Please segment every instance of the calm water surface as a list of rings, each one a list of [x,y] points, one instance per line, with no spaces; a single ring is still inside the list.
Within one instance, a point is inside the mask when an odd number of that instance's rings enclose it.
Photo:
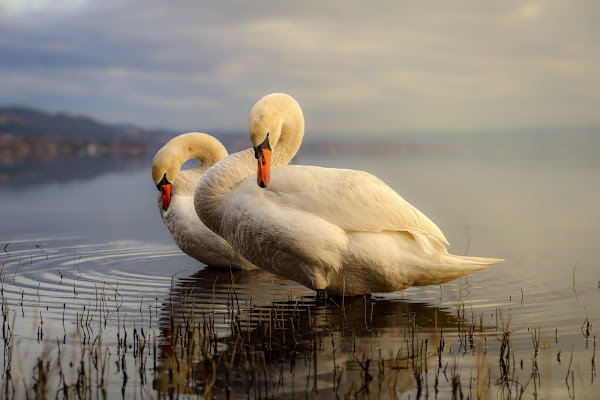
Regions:
[[[64,378],[48,380],[46,391],[53,397],[62,385],[77,382],[79,366],[69,366],[67,353],[78,360],[85,345],[99,349],[105,364],[106,392],[88,389],[91,396],[156,397],[160,392],[203,393],[189,374],[176,387],[172,374],[166,379],[176,326],[198,320],[222,337],[232,336],[231,320],[238,321],[258,348],[269,341],[260,332],[264,315],[280,315],[282,321],[295,321],[297,347],[271,362],[285,366],[274,381],[285,381],[262,392],[241,384],[228,391],[221,377],[215,379],[213,394],[259,397],[333,397],[337,389],[356,396],[409,398],[446,396],[458,390],[451,376],[459,374],[463,395],[517,397],[523,389],[526,397],[595,398],[600,395],[596,374],[596,334],[600,316],[600,210],[600,164],[594,154],[600,143],[594,136],[574,139],[557,135],[554,141],[539,141],[539,137],[515,139],[507,145],[501,138],[474,148],[469,137],[458,138],[454,148],[472,150],[384,157],[337,156],[299,157],[298,163],[365,170],[377,175],[439,225],[451,243],[451,253],[506,258],[506,262],[449,284],[345,300],[345,304],[316,307],[309,289],[263,272],[241,273],[208,269],[179,251],[160,219],[148,162],[144,168],[106,174],[68,183],[44,183],[0,188],[0,252],[3,310],[3,392],[12,387],[20,396],[39,379],[38,359],[50,360],[49,371],[62,367]],[[393,385],[387,375],[365,372],[365,359],[379,360],[379,368],[391,360],[410,360],[411,342],[425,339],[433,349],[442,335],[446,344],[443,355],[425,350],[423,384],[419,384],[413,367],[396,365]],[[510,332],[510,362],[514,363],[510,380],[502,377],[503,333]],[[466,325],[478,332],[476,345],[467,346]],[[149,362],[139,357],[141,328]],[[232,344],[224,339],[214,350],[221,351]],[[98,368],[89,355],[87,368]],[[365,385],[348,387],[354,378]],[[478,376],[483,376],[484,386],[477,388]],[[238,373],[240,382],[249,381]],[[194,374],[208,373],[194,369]]]

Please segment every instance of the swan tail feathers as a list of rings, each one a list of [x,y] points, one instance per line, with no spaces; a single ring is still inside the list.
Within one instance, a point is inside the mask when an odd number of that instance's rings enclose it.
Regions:
[[[446,283],[481,270],[486,270],[489,266],[505,261],[502,259],[493,258],[471,257],[450,255],[450,259],[448,263],[434,265],[430,265],[426,272],[422,270],[419,276],[413,284],[415,286],[436,285]]]
[[[462,264],[466,266],[482,266],[484,270],[487,266],[497,264],[506,260],[503,259],[495,258],[476,257],[466,256],[459,256],[453,255],[452,257]]]

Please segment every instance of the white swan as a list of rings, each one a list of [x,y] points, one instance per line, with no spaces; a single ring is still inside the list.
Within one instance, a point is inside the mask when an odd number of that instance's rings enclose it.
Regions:
[[[207,171],[197,186],[194,200],[198,216],[213,231],[227,240],[235,250],[260,268],[300,283],[317,291],[318,298],[327,295],[353,295],[401,290],[410,286],[441,284],[504,260],[450,255],[442,243],[447,241],[440,229],[428,218],[375,176],[361,171],[303,166],[286,166],[300,147],[304,132],[304,118],[299,104],[287,94],[271,94],[261,99],[252,109],[249,120],[249,136],[255,148],[229,155]],[[256,158],[258,158],[258,185],[253,175],[256,170]]]
[[[216,139],[208,134],[194,132],[180,135],[172,139],[156,153],[152,163],[152,177],[160,192],[158,200],[159,213],[178,247],[186,254],[207,265],[233,267],[244,269],[252,269],[257,268],[244,259],[232,249],[226,241],[207,228],[199,219],[194,209],[193,198],[195,188],[200,178],[209,167],[228,155],[225,147]],[[199,165],[195,168],[180,172],[180,168],[186,161],[194,158],[199,160]]]

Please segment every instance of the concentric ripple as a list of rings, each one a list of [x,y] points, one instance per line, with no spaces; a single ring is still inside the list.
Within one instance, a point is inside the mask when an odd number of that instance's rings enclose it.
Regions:
[[[82,243],[82,238],[42,238],[30,240],[16,240],[6,243],[1,260],[2,266],[1,274],[3,301],[11,309],[22,308],[22,314],[41,309],[43,318],[73,322],[85,311],[110,316],[111,312],[118,311],[123,314],[133,314],[134,309],[139,312],[143,299],[162,300],[168,295],[172,276],[170,267],[188,262],[176,246],[143,243],[132,241],[97,243]]]

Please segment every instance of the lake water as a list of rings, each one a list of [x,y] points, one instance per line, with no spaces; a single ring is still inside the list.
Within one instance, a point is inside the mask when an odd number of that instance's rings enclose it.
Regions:
[[[600,316],[600,163],[598,134],[566,133],[516,135],[409,137],[413,141],[438,144],[445,150],[384,157],[301,155],[297,163],[366,170],[378,176],[438,224],[450,242],[450,253],[505,258],[505,262],[449,284],[344,300],[344,304],[314,305],[314,292],[264,272],[241,273],[208,269],[182,253],[175,245],[157,213],[157,193],[150,176],[150,160],[86,177],[73,171],[74,180],[49,179],[24,185],[6,184],[0,188],[0,231],[3,328],[3,354],[2,392],[5,396],[46,393],[49,397],[157,397],[161,394],[216,397],[329,398],[339,397],[408,398],[486,397],[597,398],[600,394],[596,368],[596,334]]]

